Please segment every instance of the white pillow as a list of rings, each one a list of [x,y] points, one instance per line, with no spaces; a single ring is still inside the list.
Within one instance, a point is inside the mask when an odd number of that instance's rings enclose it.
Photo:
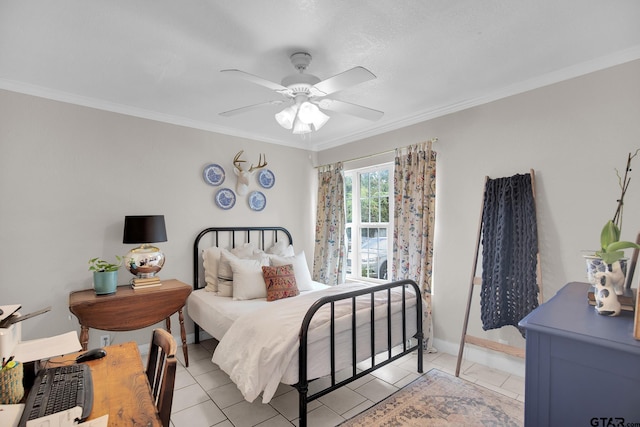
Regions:
[[[279,256],[287,257],[294,256],[295,254],[293,246],[289,244],[283,240],[280,240],[268,249],[266,251],[267,254],[271,254]]]
[[[220,260],[218,264],[218,273],[217,271],[218,286],[222,280],[230,281],[233,280],[233,272],[230,263],[231,260],[247,259],[252,260],[258,260],[262,261],[264,254],[260,251],[249,255],[245,252],[239,251],[243,256],[241,257],[237,255],[230,251],[223,249],[220,254]]]
[[[245,243],[242,245],[234,248],[230,250],[231,253],[241,259],[246,259],[259,252],[260,251],[257,246],[252,243]]]
[[[267,294],[266,285],[263,277],[262,266],[269,265],[269,259],[263,256],[262,260],[232,259],[230,263],[233,273],[233,300],[246,300],[260,298],[266,298]]]
[[[280,266],[289,264],[293,265],[297,288],[301,291],[313,290],[311,275],[307,263],[304,251],[303,251],[292,257],[281,257],[272,255],[270,258],[272,266]]]
[[[218,292],[218,266],[219,266],[222,249],[217,247],[210,247],[202,252],[205,281],[206,284],[205,291]]]
[[[218,296],[227,297],[232,297],[233,295],[233,281],[227,280],[223,280],[219,279],[218,282],[218,289],[217,294]]]
[[[220,255],[220,260],[218,266],[217,278],[219,282],[222,280],[228,280],[228,281],[233,279],[233,273],[230,265],[230,261],[236,259],[240,259],[227,250],[223,249]]]

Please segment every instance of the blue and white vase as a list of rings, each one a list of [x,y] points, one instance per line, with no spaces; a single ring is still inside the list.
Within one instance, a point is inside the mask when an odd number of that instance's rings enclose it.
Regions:
[[[610,316],[618,316],[621,311],[621,305],[617,295],[623,295],[626,278],[627,266],[627,258],[620,259],[611,264],[605,264],[601,258],[594,256],[584,256],[587,266],[587,276],[589,283],[594,286],[595,310],[600,314]]]

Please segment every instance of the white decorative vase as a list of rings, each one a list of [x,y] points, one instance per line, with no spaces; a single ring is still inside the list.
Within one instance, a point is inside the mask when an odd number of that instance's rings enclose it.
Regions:
[[[624,258],[620,260],[608,265],[603,262],[601,258],[594,256],[584,256],[587,266],[587,276],[589,281],[594,287],[594,295],[596,304],[595,309],[599,314],[610,316],[616,316],[620,314],[621,309],[621,305],[616,295],[623,295],[627,268],[627,263],[628,259]]]

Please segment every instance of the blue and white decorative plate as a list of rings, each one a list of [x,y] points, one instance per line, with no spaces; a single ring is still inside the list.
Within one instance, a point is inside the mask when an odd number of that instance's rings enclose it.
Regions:
[[[236,199],[236,195],[231,189],[227,188],[223,188],[218,190],[215,196],[215,201],[217,205],[221,208],[225,210],[231,209],[235,205]]]
[[[220,165],[216,164],[210,164],[204,168],[203,173],[204,180],[210,185],[217,186],[223,183],[225,179],[225,171]]]
[[[258,175],[258,181],[260,185],[264,188],[268,189],[272,187],[275,183],[275,177],[273,173],[273,172],[268,169],[262,169]]]
[[[266,205],[266,196],[262,192],[258,191],[254,191],[249,194],[248,200],[250,208],[255,211],[260,211],[264,209]]]

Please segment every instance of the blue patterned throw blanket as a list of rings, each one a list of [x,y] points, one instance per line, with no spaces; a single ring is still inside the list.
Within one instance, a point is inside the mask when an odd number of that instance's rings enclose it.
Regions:
[[[482,219],[482,270],[481,315],[484,330],[494,329],[509,325],[517,327],[519,321],[538,306],[538,287],[536,277],[538,245],[535,205],[530,174],[519,174],[511,177],[492,179],[486,181]]]

